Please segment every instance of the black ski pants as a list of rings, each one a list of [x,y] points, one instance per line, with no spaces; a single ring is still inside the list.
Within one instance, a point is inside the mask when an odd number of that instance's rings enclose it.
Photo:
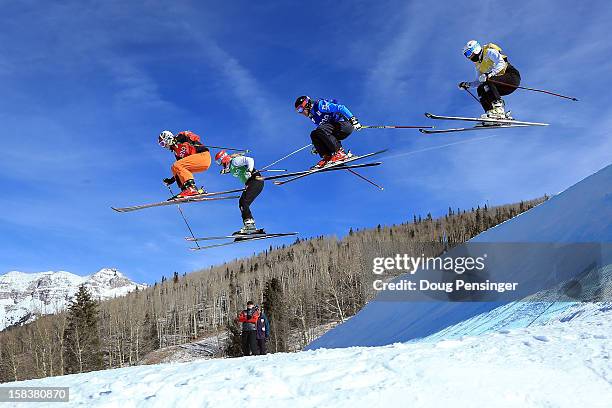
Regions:
[[[317,128],[310,134],[313,145],[321,157],[327,156],[333,154],[342,147],[341,141],[347,138],[351,134],[354,129],[351,123],[347,121],[320,123]]]
[[[501,96],[509,95],[517,89],[516,86],[520,85],[521,78],[519,72],[515,67],[508,63],[508,65],[504,74],[499,76],[495,76],[490,78],[498,82],[502,82],[511,85],[509,86],[497,84],[488,81],[478,86],[477,90],[480,100],[481,105],[486,112],[492,109],[492,103],[497,100],[501,99]]]
[[[248,331],[242,331],[242,350],[244,356],[254,355],[258,355],[259,353],[256,335],[256,330],[250,330]]]
[[[259,172],[255,172],[247,181],[245,185],[245,191],[241,195],[239,201],[239,206],[241,214],[243,221],[250,218],[253,218],[250,208],[250,206],[257,197],[262,191],[264,187],[264,182]]]

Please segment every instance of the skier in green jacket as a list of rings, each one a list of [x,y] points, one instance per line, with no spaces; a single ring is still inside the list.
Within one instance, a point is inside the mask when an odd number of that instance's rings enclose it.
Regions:
[[[255,162],[253,158],[240,154],[234,154],[230,155],[224,150],[220,150],[215,157],[215,162],[222,166],[221,174],[231,173],[235,177],[245,184],[245,189],[239,200],[239,206],[243,221],[243,227],[233,234],[249,234],[264,233],[264,229],[257,229],[250,207],[253,202],[261,192],[264,186],[264,180],[260,173],[254,169]]]

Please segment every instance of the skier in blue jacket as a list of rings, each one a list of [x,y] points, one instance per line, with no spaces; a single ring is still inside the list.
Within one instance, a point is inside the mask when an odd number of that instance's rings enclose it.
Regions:
[[[320,168],[332,163],[342,162],[351,156],[344,151],[341,141],[345,139],[355,130],[359,131],[362,127],[358,120],[345,105],[339,104],[337,100],[333,99],[312,99],[308,96],[304,95],[297,98],[295,102],[295,108],[297,112],[309,118],[317,126],[315,130],[311,132],[311,138],[314,149],[320,155],[321,159],[313,168]]]

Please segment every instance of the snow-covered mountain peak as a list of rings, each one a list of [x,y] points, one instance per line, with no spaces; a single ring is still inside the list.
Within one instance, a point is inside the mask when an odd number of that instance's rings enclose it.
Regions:
[[[20,324],[34,320],[37,315],[54,313],[66,307],[80,285],[84,284],[96,299],[106,299],[124,295],[136,289],[141,289],[147,286],[136,284],[115,268],[104,268],[89,276],[81,276],[65,271],[50,271],[34,273],[27,273],[16,271],[11,271],[0,276],[0,330],[15,324]]]

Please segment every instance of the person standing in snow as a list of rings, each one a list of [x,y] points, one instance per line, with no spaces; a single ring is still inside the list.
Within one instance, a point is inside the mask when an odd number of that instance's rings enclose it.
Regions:
[[[294,105],[297,112],[309,118],[317,127],[310,135],[314,149],[321,159],[313,168],[321,168],[329,164],[341,162],[351,157],[343,149],[341,141],[347,138],[355,130],[359,131],[362,127],[358,120],[345,105],[339,104],[337,100],[333,99],[312,99],[308,96],[304,95],[297,98]]]
[[[270,326],[269,321],[266,315],[263,310],[261,310],[257,323],[256,329],[257,333],[256,335],[259,353],[261,355],[267,355],[267,350],[266,343],[269,339],[270,335]]]
[[[166,185],[170,185],[176,182],[181,192],[172,198],[183,198],[205,193],[205,190],[199,190],[196,185],[193,173],[205,172],[211,166],[211,156],[208,148],[202,144],[199,136],[191,131],[184,131],[174,135],[171,131],[163,130],[158,137],[158,143],[161,147],[166,148],[174,153],[176,161],[171,168],[173,176],[163,180]]]
[[[258,355],[257,338],[257,324],[260,314],[258,309],[252,301],[248,301],[245,310],[241,311],[238,317],[238,321],[242,323],[242,348],[244,356],[254,355]]]
[[[241,195],[239,201],[239,206],[244,226],[233,234],[245,234],[264,233],[263,229],[258,230],[251,212],[250,206],[263,190],[264,186],[264,180],[260,173],[254,169],[255,163],[253,158],[240,154],[235,154],[229,155],[225,150],[221,150],[215,156],[215,162],[222,167],[221,174],[231,174],[245,184],[245,189]]]
[[[515,91],[520,84],[521,78],[519,71],[512,65],[508,61],[507,56],[503,54],[501,49],[498,45],[491,43],[482,46],[475,40],[471,40],[463,47],[463,52],[464,56],[474,63],[477,75],[477,80],[470,82],[465,81],[458,84],[460,89],[467,89],[476,86],[480,102],[485,112],[481,117],[485,119],[512,119],[505,108],[505,104],[501,96],[508,95]]]

